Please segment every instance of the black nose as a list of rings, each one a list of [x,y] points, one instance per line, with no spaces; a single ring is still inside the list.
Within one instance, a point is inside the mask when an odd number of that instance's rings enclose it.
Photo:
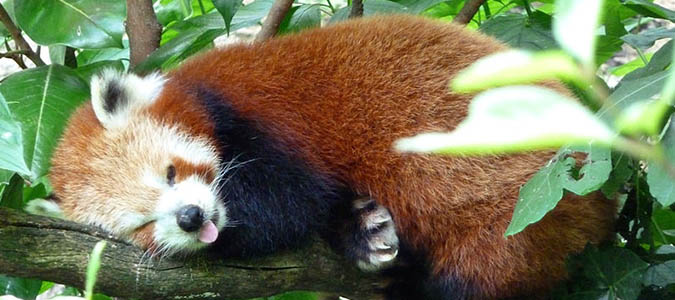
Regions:
[[[177,216],[177,222],[179,227],[183,230],[187,232],[194,232],[200,228],[204,221],[204,214],[201,208],[195,205],[188,205],[183,207],[178,211]]]

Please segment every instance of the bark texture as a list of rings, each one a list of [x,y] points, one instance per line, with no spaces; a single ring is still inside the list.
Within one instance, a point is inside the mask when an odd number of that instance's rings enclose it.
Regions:
[[[126,30],[129,37],[130,57],[130,68],[134,67],[143,61],[155,50],[159,47],[161,38],[162,28],[158,21],[153,8],[152,0],[127,0],[127,11]]]
[[[257,35],[255,39],[256,42],[260,42],[264,41],[273,37],[277,34],[279,27],[293,4],[293,0],[276,0],[270,10],[262,26],[261,31]]]
[[[476,13],[477,13],[480,7],[486,0],[467,0],[464,5],[460,11],[452,21],[459,24],[468,24]]]
[[[37,278],[83,288],[88,257],[96,242],[102,239],[108,240],[108,245],[102,254],[102,264],[94,291],[115,297],[142,299],[243,299],[268,296],[287,291],[302,290],[339,294],[352,299],[377,299],[377,290],[384,284],[377,275],[360,272],[353,265],[336,254],[323,242],[316,239],[301,249],[272,256],[250,260],[226,260],[218,258],[215,254],[197,254],[185,259],[148,260],[140,249],[118,240],[97,228],[62,220],[26,214],[6,208],[0,208],[0,273],[12,276]]]

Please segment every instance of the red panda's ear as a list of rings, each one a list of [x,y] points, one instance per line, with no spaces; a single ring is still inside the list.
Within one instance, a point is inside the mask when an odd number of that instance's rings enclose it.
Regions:
[[[139,77],[133,74],[121,73],[111,69],[107,69],[98,75],[93,77],[91,81],[91,95],[92,105],[97,118],[106,129],[121,127],[127,124],[131,113],[135,110],[145,107],[153,103],[161,91],[165,80],[162,76],[157,73],[151,74],[145,77]]]

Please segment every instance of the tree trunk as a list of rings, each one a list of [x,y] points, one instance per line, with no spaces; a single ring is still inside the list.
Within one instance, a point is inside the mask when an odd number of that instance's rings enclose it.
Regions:
[[[378,289],[383,286],[383,281],[375,274],[367,274],[359,271],[352,264],[333,252],[323,241],[315,238],[302,248],[266,257],[250,260],[221,259],[212,253],[195,254],[185,259],[169,259],[153,260],[143,256],[143,251],[122,241],[116,239],[100,229],[62,220],[26,214],[0,207],[0,272],[11,276],[37,278],[83,288],[88,257],[94,245],[101,239],[109,240],[104,252],[95,291],[114,297],[145,299],[201,299],[224,298],[233,299],[262,297],[294,290],[316,291],[339,294],[352,299],[371,299],[376,297]]]

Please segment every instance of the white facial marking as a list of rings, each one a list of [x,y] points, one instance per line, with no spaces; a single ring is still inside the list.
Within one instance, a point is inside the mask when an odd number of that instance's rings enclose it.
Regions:
[[[198,232],[193,232],[189,233],[182,230],[178,225],[176,221],[176,214],[183,207],[189,205],[195,205],[202,209],[206,220],[213,220],[219,231],[225,226],[227,220],[224,207],[217,198],[212,187],[197,176],[191,176],[186,179],[163,191],[155,211],[156,224],[154,233],[155,239],[160,248],[164,247],[169,253],[182,250],[195,250],[203,247],[207,245],[198,240]]]

